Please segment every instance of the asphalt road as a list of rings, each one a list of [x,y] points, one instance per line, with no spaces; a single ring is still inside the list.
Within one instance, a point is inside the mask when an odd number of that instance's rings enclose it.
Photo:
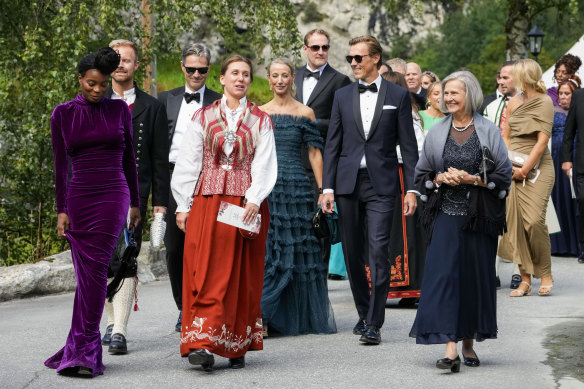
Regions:
[[[247,366],[242,371],[227,368],[227,360],[217,356],[214,373],[206,373],[179,356],[179,334],[173,331],[177,314],[167,280],[139,286],[139,311],[131,314],[128,337],[128,354],[124,356],[110,356],[104,347],[105,374],[92,379],[62,377],[43,365],[43,361],[63,346],[69,329],[73,297],[72,293],[0,303],[0,388],[7,388],[172,388],[222,388],[226,387],[249,388],[500,388],[584,388],[584,320],[583,292],[584,267],[573,258],[553,258],[553,270],[555,281],[551,297],[508,298],[508,283],[513,265],[506,263],[501,265],[501,274],[504,285],[498,292],[498,316],[499,338],[477,344],[475,348],[482,365],[477,368],[462,367],[459,374],[434,368],[435,361],[444,355],[444,345],[420,346],[408,335],[416,310],[395,307],[396,301],[390,300],[380,346],[365,346],[350,332],[357,319],[347,281],[329,281],[329,295],[333,304],[338,330],[338,334],[289,337],[271,337],[265,340],[263,351],[249,352],[246,358]],[[533,284],[537,292],[538,280]]]

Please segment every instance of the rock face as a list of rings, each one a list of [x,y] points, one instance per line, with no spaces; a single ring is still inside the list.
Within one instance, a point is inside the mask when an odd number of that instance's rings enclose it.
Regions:
[[[72,291],[76,289],[76,280],[70,251],[68,250],[34,264],[17,265],[8,267],[0,267],[0,301],[5,301],[13,299],[40,295],[60,293]],[[165,249],[159,250],[151,249],[149,242],[143,242],[139,257],[138,276],[140,283],[152,282],[166,275]]]

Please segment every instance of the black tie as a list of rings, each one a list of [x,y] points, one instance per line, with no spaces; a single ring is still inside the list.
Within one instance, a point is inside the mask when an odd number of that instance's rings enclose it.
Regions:
[[[187,104],[193,101],[193,100],[197,102],[198,104],[200,101],[200,93],[198,92],[194,93],[190,93],[186,92],[184,95],[185,100],[187,103]]]
[[[377,85],[374,83],[373,83],[369,85],[360,84],[358,85],[359,93],[363,93],[369,90],[370,91],[374,93],[376,93],[378,92]]]
[[[319,80],[320,76],[320,72],[318,71],[312,72],[308,70],[307,70],[304,75],[304,78],[314,77],[317,80]]]

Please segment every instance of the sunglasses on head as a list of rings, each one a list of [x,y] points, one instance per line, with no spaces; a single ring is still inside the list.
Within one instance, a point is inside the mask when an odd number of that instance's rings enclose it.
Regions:
[[[202,75],[207,73],[209,69],[208,67],[189,67],[185,66],[185,71],[189,74],[193,74],[197,71]]]
[[[366,55],[357,55],[351,56],[353,55],[348,55],[345,57],[347,62],[350,64],[352,63],[353,59],[357,62],[355,63],[361,63],[363,59],[365,56],[369,56],[369,54],[364,54]]]
[[[310,46],[306,46],[309,47],[313,52],[317,52],[321,49],[325,52],[329,51],[330,45],[321,45],[323,46],[317,45],[312,45]]]

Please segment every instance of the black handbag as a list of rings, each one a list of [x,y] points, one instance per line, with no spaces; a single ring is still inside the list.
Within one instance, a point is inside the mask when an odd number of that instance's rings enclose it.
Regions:
[[[316,236],[320,239],[329,238],[331,244],[335,244],[341,242],[340,236],[340,232],[338,226],[338,214],[333,212],[332,214],[324,214],[320,206],[313,217],[312,222],[314,232]]]
[[[479,168],[479,173],[483,178],[483,183],[487,184],[487,173],[491,173],[495,170],[496,166],[493,156],[488,147],[484,146],[482,148],[482,159],[481,164]]]
[[[108,284],[107,289],[106,297],[110,303],[114,296],[120,289],[123,284],[124,279],[128,277],[127,274],[132,272],[135,276],[137,272],[137,257],[139,253],[137,247],[134,237],[134,227],[129,228],[125,227],[117,243],[115,255],[119,258],[119,267],[116,272],[113,280]]]

